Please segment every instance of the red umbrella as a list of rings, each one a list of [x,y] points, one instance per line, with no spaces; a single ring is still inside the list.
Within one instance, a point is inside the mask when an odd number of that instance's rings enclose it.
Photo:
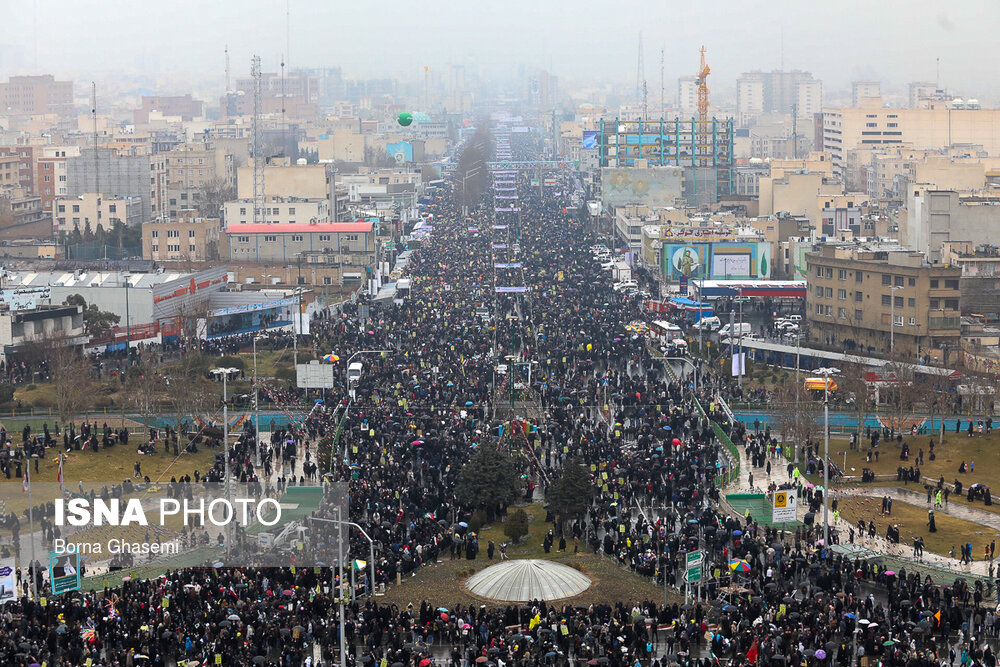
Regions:
[[[450,620],[448,614],[444,612],[443,611],[440,615],[442,621],[447,622]]]

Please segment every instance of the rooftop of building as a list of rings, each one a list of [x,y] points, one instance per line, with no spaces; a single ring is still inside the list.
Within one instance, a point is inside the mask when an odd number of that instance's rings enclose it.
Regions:
[[[90,288],[105,287],[124,287],[127,278],[129,287],[135,289],[148,289],[158,284],[188,277],[190,273],[168,271],[148,273],[131,273],[115,271],[42,271],[19,270],[8,272],[5,281],[6,288],[42,287],[46,286]]]
[[[264,233],[268,234],[289,233],[370,233],[373,228],[373,222],[327,222],[305,223],[251,223],[233,224],[227,225],[227,234],[251,234]]]
[[[961,268],[928,262],[924,253],[911,250],[891,240],[865,240],[861,241],[829,241],[815,245],[812,252],[807,255],[813,262],[820,259],[871,263],[903,268],[932,268],[960,273]]]

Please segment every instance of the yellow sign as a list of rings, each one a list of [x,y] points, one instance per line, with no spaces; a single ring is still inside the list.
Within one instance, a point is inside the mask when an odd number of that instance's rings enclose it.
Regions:
[[[784,491],[780,491],[775,493],[774,500],[774,508],[779,509],[786,508],[788,503],[788,493]]]

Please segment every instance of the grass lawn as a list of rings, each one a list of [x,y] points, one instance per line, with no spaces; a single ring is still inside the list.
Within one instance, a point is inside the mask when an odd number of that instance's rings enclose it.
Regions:
[[[830,439],[830,457],[839,467],[845,463],[842,452],[847,451],[846,474],[860,476],[864,467],[870,468],[878,475],[891,475],[891,478],[877,479],[873,486],[894,486],[905,487],[921,492],[924,484],[896,482],[896,468],[915,466],[915,458],[922,447],[924,451],[924,464],[920,467],[921,475],[936,480],[943,476],[946,484],[952,486],[955,480],[959,479],[965,488],[974,483],[989,485],[995,495],[1000,495],[1000,430],[988,435],[968,437],[964,432],[960,434],[947,433],[944,444],[938,444],[938,435],[904,436],[904,443],[909,443],[910,457],[906,462],[899,459],[900,448],[894,442],[881,441],[879,461],[866,462],[868,440],[863,440],[861,451],[851,451],[845,439]],[[951,496],[950,501],[968,504],[979,509],[1000,513],[1000,505],[985,506],[982,502],[966,503],[964,492],[962,497]],[[958,468],[963,460],[968,464],[974,460],[976,465],[975,473],[958,474]],[[935,441],[936,461],[929,460],[929,442],[932,437]],[[848,481],[852,486],[857,481]]]
[[[912,548],[912,536],[923,536],[926,551],[947,555],[954,546],[957,558],[960,553],[960,544],[972,541],[973,553],[977,560],[981,558],[985,547],[994,539],[1000,542],[1000,533],[989,527],[950,516],[941,512],[935,512],[936,533],[929,533],[927,524],[928,516],[926,508],[894,500],[892,507],[892,515],[888,517],[880,515],[881,501],[880,497],[854,496],[839,499],[840,516],[855,526],[859,519],[874,521],[879,536],[884,537],[889,524],[897,524],[900,532],[900,547]]]
[[[169,481],[170,477],[191,474],[197,469],[205,472],[211,465],[215,452],[208,447],[200,447],[197,454],[182,453],[177,457],[160,453],[153,456],[142,456],[136,453],[136,443],[131,440],[128,446],[119,445],[96,452],[73,452],[64,461],[64,482],[65,486],[76,485],[77,481],[108,483],[117,483],[132,476],[133,466],[136,461],[141,461],[143,474],[153,481]],[[61,447],[48,449],[45,461],[40,461],[38,474],[32,469],[31,483],[57,482],[58,456]],[[21,480],[13,478],[9,481],[0,476],[0,484],[21,484]]]
[[[81,480],[86,490],[98,490],[132,477],[133,466],[136,460],[141,460],[143,474],[149,476],[151,480],[169,482],[170,478],[189,474],[193,475],[195,470],[206,471],[212,464],[215,452],[207,447],[200,448],[197,454],[182,454],[176,458],[172,455],[141,456],[137,454],[134,444],[127,446],[117,446],[97,452],[74,452],[64,462],[64,486],[74,491],[78,490],[78,484]],[[49,501],[58,496],[59,492],[57,485],[58,455],[60,448],[48,448],[46,460],[39,460],[39,472],[35,474],[33,466],[31,477],[33,493],[32,502],[36,505]],[[5,503],[5,511],[19,514],[28,507],[27,495],[22,490],[22,480],[13,476],[9,481],[0,474],[0,497]]]
[[[545,554],[541,544],[545,534],[552,525],[544,523],[545,511],[540,503],[522,508],[532,517],[529,536],[518,546],[508,546],[508,556],[513,559],[540,558],[558,561],[581,571],[593,580],[593,585],[585,592],[564,602],[586,605],[620,599],[624,602],[663,599],[663,588],[621,567],[614,561],[585,552],[583,543],[579,554],[572,554],[572,541],[568,542],[568,552]],[[491,538],[497,545],[508,540],[502,533],[502,523],[481,530],[479,557],[473,561],[461,559],[451,560],[446,553],[441,562],[422,567],[413,577],[404,578],[401,586],[391,585],[382,601],[403,606],[411,602],[417,607],[424,598],[443,605],[483,603],[464,589],[463,583],[471,575],[499,562],[499,555],[495,554],[493,562],[487,559],[486,546]],[[670,602],[682,600],[683,596],[671,591]]]

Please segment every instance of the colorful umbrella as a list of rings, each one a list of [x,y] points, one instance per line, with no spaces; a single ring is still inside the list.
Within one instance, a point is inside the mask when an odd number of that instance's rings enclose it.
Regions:
[[[338,355],[331,353],[322,357],[323,361],[330,363],[336,362],[340,360],[340,358]]]
[[[751,568],[750,564],[746,561],[742,559],[730,559],[728,566],[731,571],[736,572],[749,572]]]

